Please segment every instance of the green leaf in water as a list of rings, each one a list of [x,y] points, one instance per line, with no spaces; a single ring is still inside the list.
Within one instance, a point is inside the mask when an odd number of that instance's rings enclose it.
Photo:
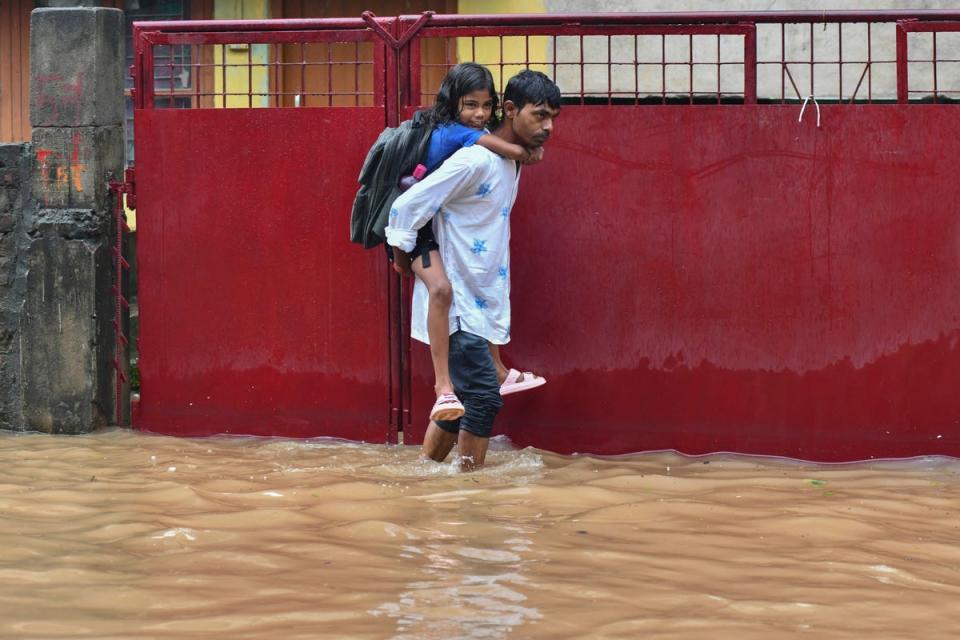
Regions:
[[[807,481],[812,485],[817,486],[821,486],[827,484],[827,481],[816,479],[811,479]]]

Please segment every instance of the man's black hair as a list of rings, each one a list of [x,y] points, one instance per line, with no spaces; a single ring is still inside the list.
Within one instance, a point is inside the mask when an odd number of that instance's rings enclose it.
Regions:
[[[503,100],[513,102],[519,112],[527,104],[540,105],[545,103],[554,109],[559,109],[561,105],[561,93],[558,87],[548,76],[541,72],[526,69],[513,76],[509,81],[504,91]]]
[[[435,104],[428,110],[428,118],[432,124],[443,124],[451,122],[459,122],[460,104],[462,98],[468,94],[478,90],[487,90],[490,94],[493,101],[493,107],[488,125],[491,129],[498,124],[499,98],[495,88],[492,74],[486,67],[472,62],[458,64],[450,69],[442,81],[436,97]]]

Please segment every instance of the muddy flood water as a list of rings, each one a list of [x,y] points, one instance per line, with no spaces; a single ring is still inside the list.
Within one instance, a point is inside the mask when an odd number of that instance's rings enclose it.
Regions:
[[[0,435],[0,638],[398,639],[583,638],[757,639],[784,638],[957,638],[960,619],[960,460],[931,458],[831,466],[729,455],[689,458],[663,453],[607,458],[561,456],[495,441],[485,470],[461,475],[449,464],[419,463],[416,447],[389,447],[320,440],[302,441],[238,438],[180,439],[113,430],[88,436]]]

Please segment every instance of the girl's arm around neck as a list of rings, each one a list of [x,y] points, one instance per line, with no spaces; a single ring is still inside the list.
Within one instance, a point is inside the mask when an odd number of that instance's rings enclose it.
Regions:
[[[517,161],[524,161],[530,158],[530,152],[526,147],[508,142],[497,136],[492,134],[485,134],[478,139],[476,143],[493,152],[506,158]]]

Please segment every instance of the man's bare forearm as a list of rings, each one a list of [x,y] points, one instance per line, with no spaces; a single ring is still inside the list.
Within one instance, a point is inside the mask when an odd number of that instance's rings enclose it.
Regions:
[[[392,247],[394,259],[394,270],[401,275],[407,276],[412,274],[410,255],[398,247]]]

